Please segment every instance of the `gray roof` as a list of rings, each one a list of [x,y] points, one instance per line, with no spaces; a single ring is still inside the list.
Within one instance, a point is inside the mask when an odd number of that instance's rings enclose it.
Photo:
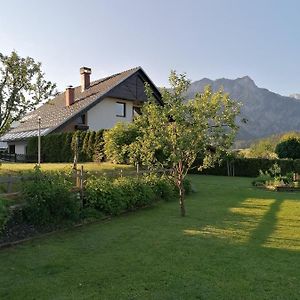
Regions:
[[[41,117],[41,135],[45,135],[53,131],[92,106],[98,103],[98,101],[105,97],[110,91],[132,75],[138,72],[142,72],[142,75],[147,77],[148,81],[152,83],[151,81],[144,72],[140,66],[120,73],[115,74],[105,78],[92,82],[90,88],[81,93],[81,86],[75,88],[75,102],[70,106],[65,106],[65,92],[60,93],[60,94],[40,107],[26,115],[20,121],[20,123],[17,127],[13,128],[0,137],[0,141],[9,141],[22,140],[33,136],[37,136],[38,117]],[[153,85],[155,89],[157,88]]]

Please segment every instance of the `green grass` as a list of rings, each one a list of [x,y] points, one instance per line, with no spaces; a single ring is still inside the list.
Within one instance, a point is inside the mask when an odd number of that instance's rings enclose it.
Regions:
[[[258,190],[250,186],[251,179],[239,178],[192,176],[192,181],[198,192],[187,198],[187,217],[180,218],[177,203],[162,203],[152,208],[129,214],[102,223],[90,225],[0,251],[0,299],[300,299],[300,193],[280,193]]]
[[[108,171],[121,170],[121,169],[126,170],[134,168],[128,165],[118,165],[106,162],[104,163],[90,163],[78,163],[78,169],[82,164],[85,171],[104,172]],[[32,171],[36,164],[32,163],[1,163],[0,171],[0,175],[16,173],[23,172]],[[57,171],[70,170],[74,164],[71,163],[42,163],[40,168],[44,171]]]

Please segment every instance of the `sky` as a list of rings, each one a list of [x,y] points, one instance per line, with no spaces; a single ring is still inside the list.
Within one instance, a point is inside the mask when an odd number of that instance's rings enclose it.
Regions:
[[[157,86],[167,86],[170,70],[187,73],[187,77],[194,81],[206,77],[211,79],[224,78],[235,78],[249,75],[259,87],[263,87],[283,95],[300,92],[300,1],[284,0],[129,0],[80,0],[43,0],[0,0],[0,53],[8,54],[15,49],[21,56],[30,56],[40,62],[48,80],[56,82],[60,91],[69,85],[79,85],[79,67],[86,66],[92,68],[92,81],[137,66],[141,66]]]

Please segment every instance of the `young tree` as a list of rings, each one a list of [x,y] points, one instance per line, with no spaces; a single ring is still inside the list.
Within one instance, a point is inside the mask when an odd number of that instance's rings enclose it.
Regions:
[[[189,170],[193,165],[197,157],[202,156],[200,169],[211,166],[216,162],[222,153],[226,152],[232,144],[237,128],[235,124],[235,119],[239,112],[239,105],[221,90],[215,93],[208,86],[202,94],[197,94],[194,99],[185,103],[185,93],[190,83],[185,74],[178,75],[174,70],[170,73],[169,81],[171,86],[170,90],[163,90],[162,95],[164,106],[158,106],[151,97],[151,92],[148,86],[146,89],[150,100],[143,106],[142,114],[135,119],[134,123],[138,130],[139,134],[133,144],[131,144],[131,162],[140,161],[151,169],[166,167],[172,169],[172,178],[178,187],[179,193],[179,200],[181,215],[185,217],[184,189],[183,182],[186,175]]]
[[[56,85],[44,79],[44,74],[41,69],[41,63],[33,61],[35,60],[29,57],[22,58],[14,51],[9,55],[7,56],[0,53],[0,134],[7,130],[12,122],[18,120],[27,112],[35,108],[37,104],[47,99],[53,95],[55,87]]]

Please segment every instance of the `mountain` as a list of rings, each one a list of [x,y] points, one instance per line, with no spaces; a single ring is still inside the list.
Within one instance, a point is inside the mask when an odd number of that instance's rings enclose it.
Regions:
[[[198,81],[192,82],[192,83],[187,92],[187,99],[191,98],[198,92],[202,92],[206,85],[211,85],[213,90],[216,91],[222,87],[225,92],[229,93],[231,97],[241,103],[242,103],[240,119],[244,118],[248,120],[246,124],[245,124],[238,120],[240,128],[237,138],[237,140],[241,140],[248,141],[289,131],[300,131],[300,101],[292,97],[288,97],[277,94],[266,89],[258,87],[252,79],[248,76],[232,80],[223,78],[215,80],[204,78]]]
[[[293,94],[289,95],[289,97],[296,98],[294,99],[300,100],[300,94],[298,93]]]

